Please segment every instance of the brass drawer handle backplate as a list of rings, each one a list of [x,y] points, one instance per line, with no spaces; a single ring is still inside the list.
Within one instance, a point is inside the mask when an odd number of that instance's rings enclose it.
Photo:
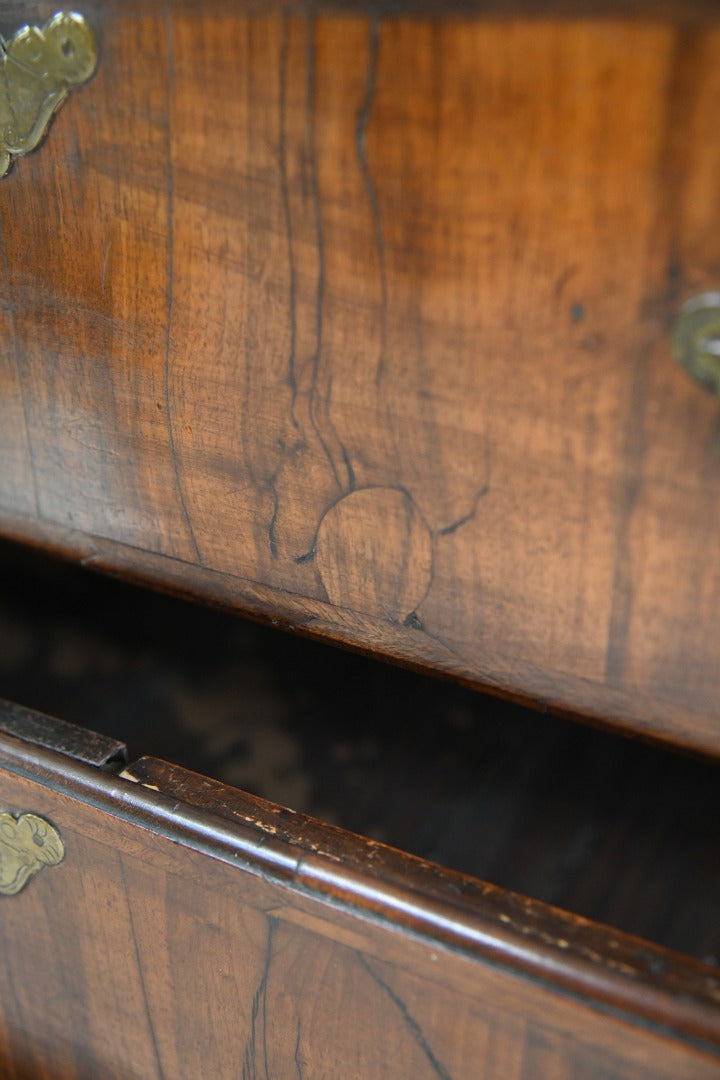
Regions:
[[[9,171],[13,158],[25,155],[37,147],[46,132],[49,122],[72,88],[86,82],[93,74],[97,61],[97,50],[93,32],[80,14],[59,11],[42,27],[24,25],[8,39],[0,39],[0,178]]]
[[[0,895],[10,896],[19,893],[31,879],[45,867],[58,865],[63,860],[65,853],[64,844],[58,832],[50,822],[35,813],[27,812],[20,813],[0,812]]]
[[[672,336],[673,348],[677,359],[704,388],[715,394],[720,394],[720,293],[710,292],[696,296],[685,303],[674,325]]]

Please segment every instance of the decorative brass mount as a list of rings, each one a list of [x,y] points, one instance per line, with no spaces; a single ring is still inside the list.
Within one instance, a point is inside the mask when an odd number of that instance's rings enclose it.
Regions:
[[[46,132],[49,122],[72,88],[86,82],[93,74],[98,59],[94,35],[82,16],[76,13],[58,12],[42,27],[24,26],[6,40],[0,39],[0,177],[5,176],[14,158],[28,153],[37,147]]]
[[[720,293],[711,292],[699,295],[685,303],[673,328],[672,341],[676,358],[704,388],[715,394],[720,394]]]
[[[9,812],[0,812],[0,895],[14,895],[20,892],[31,878],[47,866],[55,866],[63,860],[65,852],[63,841],[55,828],[45,819],[35,813],[22,813],[15,815]]]

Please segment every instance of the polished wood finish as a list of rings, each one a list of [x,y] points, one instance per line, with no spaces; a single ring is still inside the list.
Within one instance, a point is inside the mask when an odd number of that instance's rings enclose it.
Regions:
[[[25,707],[0,699],[0,716],[2,733],[15,735],[39,746],[44,746],[91,765],[117,767],[127,760],[127,751],[123,743],[110,737],[93,732]]]
[[[707,1080],[720,1070],[720,983],[713,968],[406,856],[152,759],[143,759],[117,775],[14,736],[0,735],[0,806],[41,812],[60,830],[67,849],[64,863],[3,904],[0,1037],[5,1077],[76,1078],[290,1076],[499,1078],[604,1077]]]
[[[372,16],[358,4],[282,14],[256,5],[151,1],[85,5],[102,49],[98,75],[57,118],[50,140],[0,185],[0,530],[109,570],[555,708],[709,752],[720,753],[720,576],[712,554],[720,526],[717,406],[669,355],[668,326],[684,298],[720,284],[719,175],[720,20],[713,4],[561,5],[474,5],[402,4],[398,13]],[[21,8],[2,2],[0,24],[12,23]]]

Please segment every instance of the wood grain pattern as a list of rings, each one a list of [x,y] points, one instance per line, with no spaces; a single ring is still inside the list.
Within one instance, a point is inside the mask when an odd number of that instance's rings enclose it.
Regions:
[[[291,1076],[496,1078],[605,1077],[705,1080],[718,1075],[720,1048],[717,973],[703,965],[343,833],[159,762],[143,760],[120,777],[5,735],[0,740],[0,804],[33,808],[60,828],[68,852],[50,887],[41,875],[24,894],[5,903],[0,926],[3,1076],[93,1077]]]
[[[719,573],[710,553],[720,522],[716,405],[672,362],[668,324],[685,297],[719,285],[717,109],[720,98],[720,26],[709,5],[637,7],[622,17],[580,6],[540,18],[531,5],[496,5],[514,20],[407,5],[398,15],[267,13],[240,4],[88,4],[103,50],[98,76],[58,118],[47,143],[0,187],[0,387],[0,526],[7,535],[55,546],[104,567],[503,692],[717,754],[720,750]],[[18,6],[1,3],[2,23]]]

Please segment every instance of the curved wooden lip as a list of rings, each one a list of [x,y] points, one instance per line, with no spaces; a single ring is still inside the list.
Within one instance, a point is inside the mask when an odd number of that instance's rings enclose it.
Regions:
[[[141,759],[117,775],[11,735],[0,735],[0,768],[222,862],[262,876],[311,899],[376,922],[398,927],[438,947],[457,951],[470,960],[496,965],[562,994],[579,998],[595,1009],[618,1014],[636,1024],[647,1026],[713,1055],[720,1055],[720,976],[712,967],[649,943],[369,841],[155,759]]]

